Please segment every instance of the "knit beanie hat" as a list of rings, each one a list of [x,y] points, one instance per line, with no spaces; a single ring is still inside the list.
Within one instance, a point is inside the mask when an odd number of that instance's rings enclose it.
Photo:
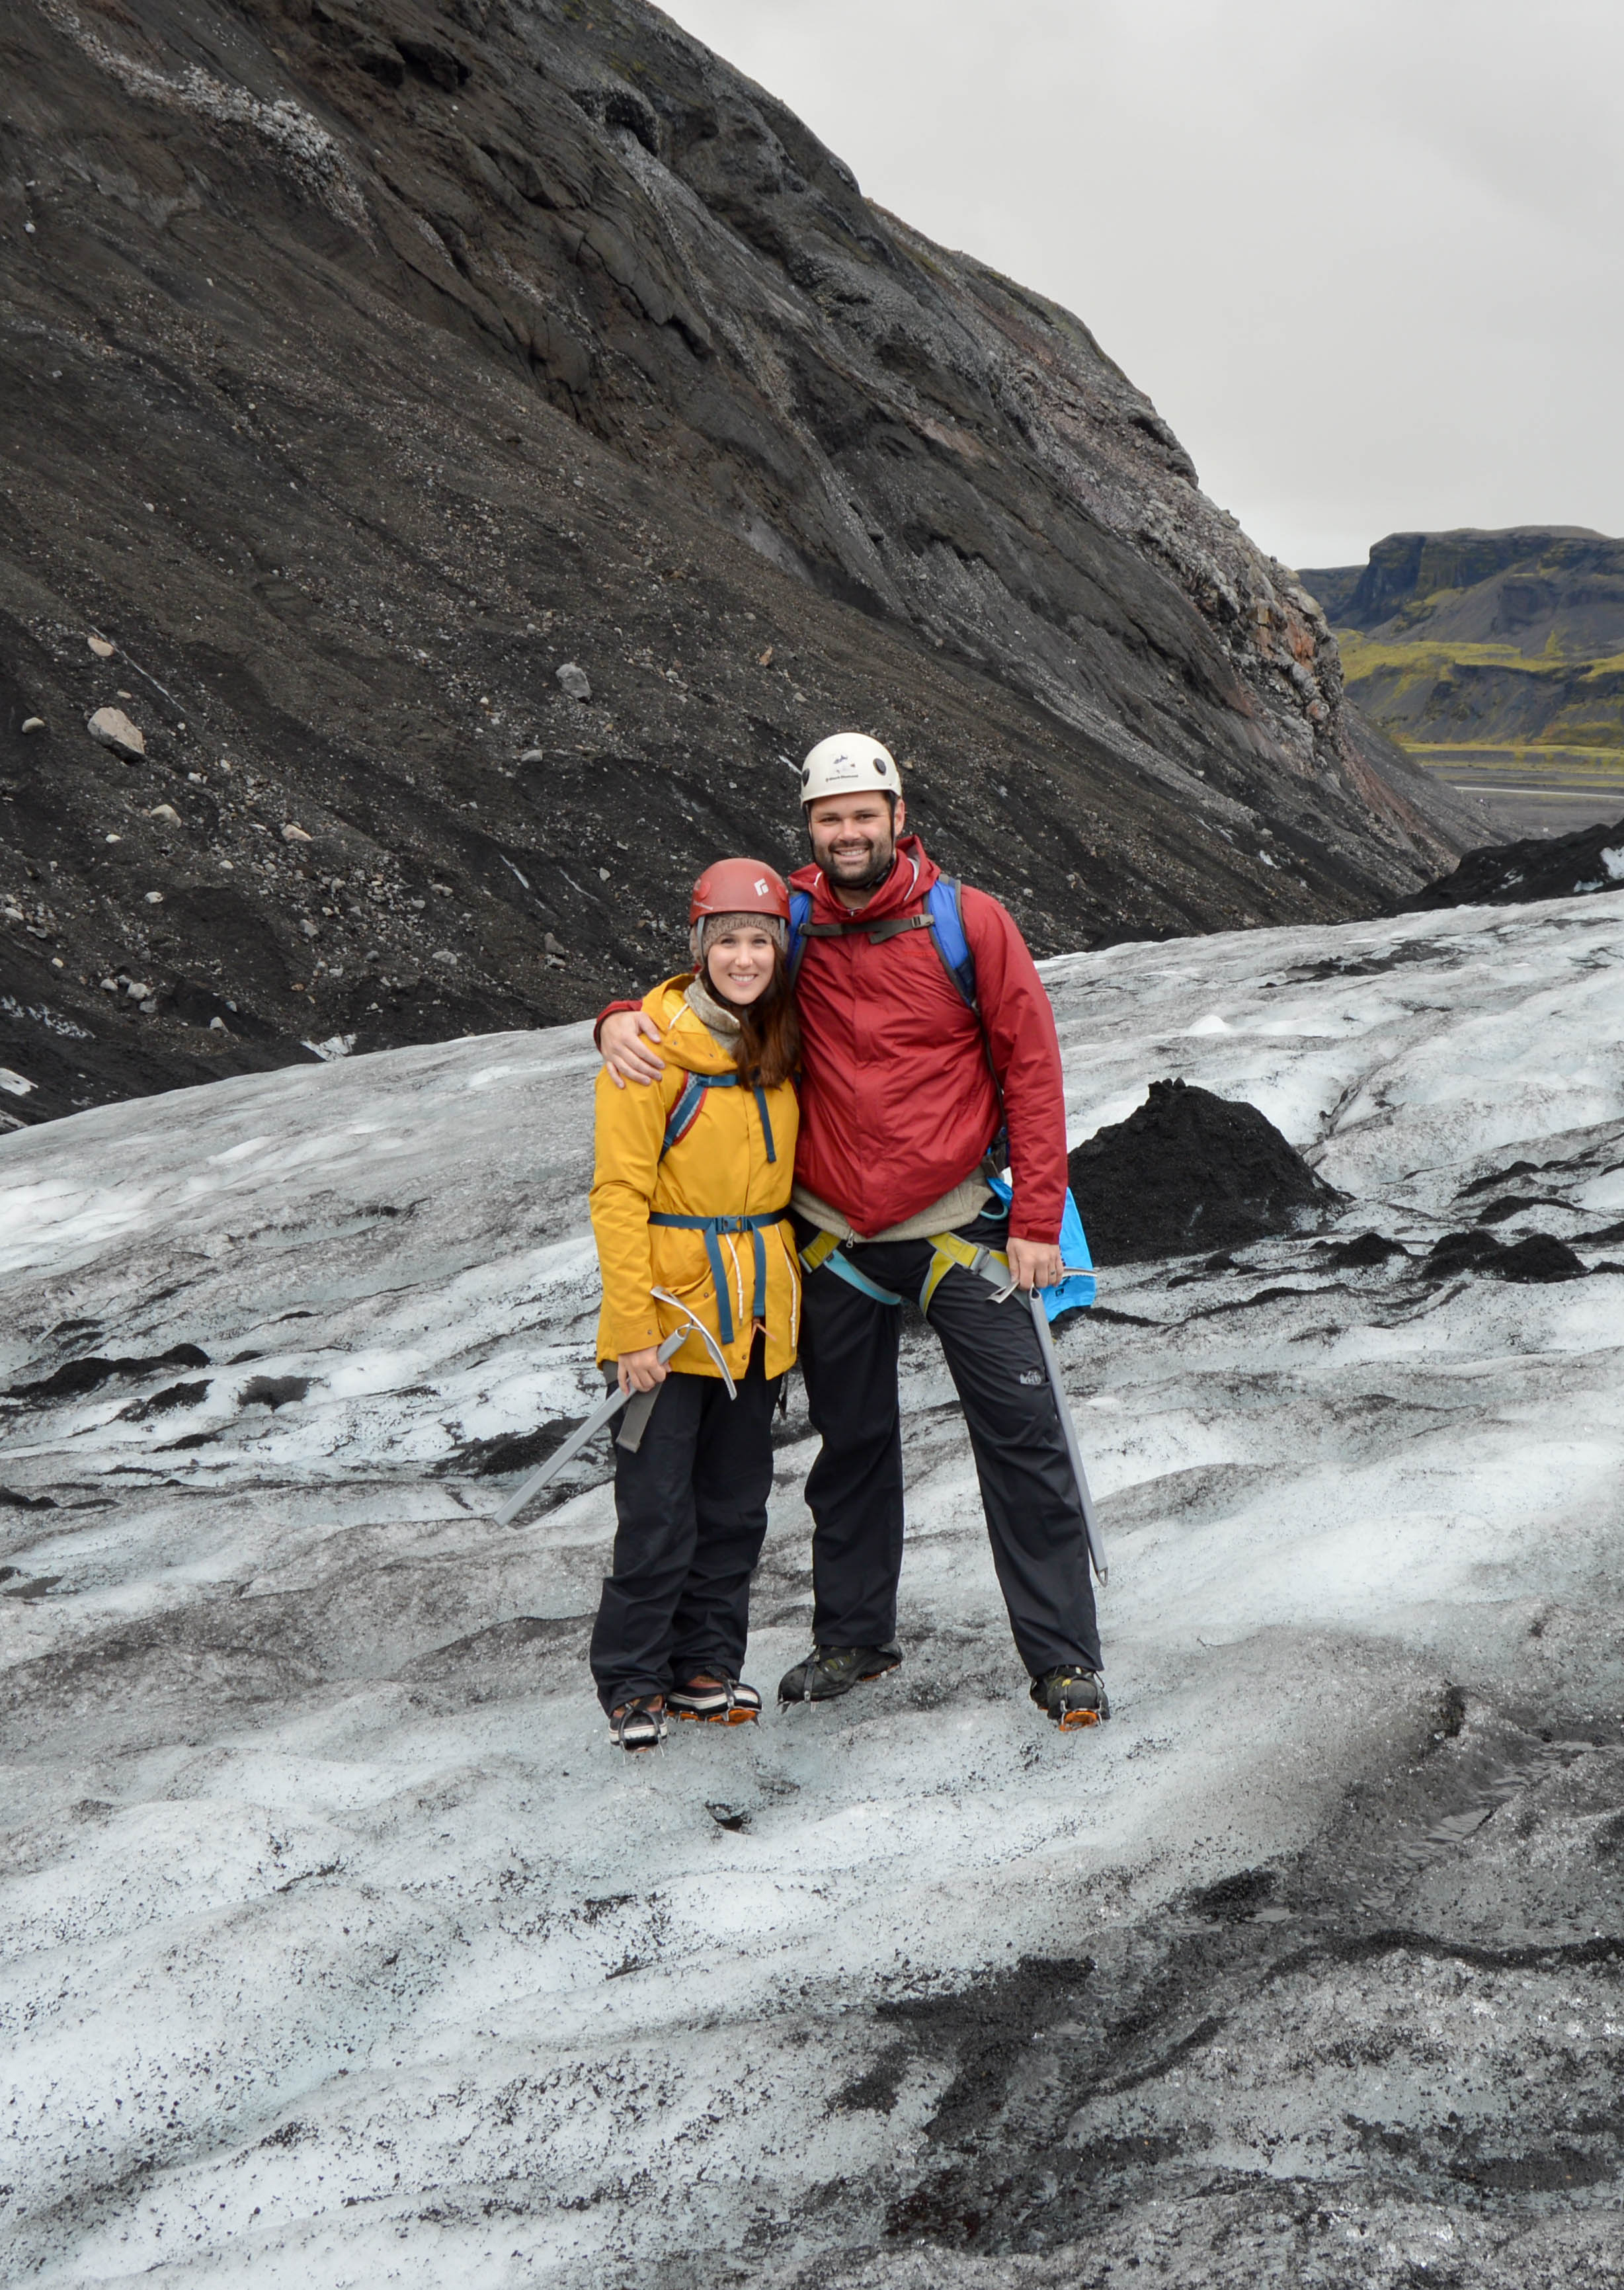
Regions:
[[[730,933],[748,929],[764,930],[774,938],[781,952],[788,954],[788,924],[780,917],[752,911],[708,915],[690,928],[691,954],[697,968],[703,971],[708,953],[717,940]]]

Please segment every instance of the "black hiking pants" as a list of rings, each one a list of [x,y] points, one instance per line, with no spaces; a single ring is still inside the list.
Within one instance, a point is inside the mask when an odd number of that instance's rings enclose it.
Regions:
[[[1000,1305],[981,1276],[953,1265],[936,1287],[928,1312],[965,1414],[997,1576],[1018,1651],[1033,1677],[1066,1664],[1100,1670],[1101,1661],[1083,1515],[1029,1307],[1019,1295]],[[901,1310],[863,1294],[826,1264],[804,1279],[800,1353],[812,1421],[823,1441],[805,1487],[813,1518],[814,1639],[821,1646],[884,1646],[894,1636],[903,1543],[903,1481],[898,1365]],[[848,1260],[878,1285],[907,1298],[919,1295],[934,1253],[928,1240],[852,1245]],[[1004,1245],[1005,1224],[984,1216],[957,1229],[972,1245]],[[796,1219],[798,1245],[806,1246],[815,1229]]]
[[[590,1666],[602,1706],[610,1714],[633,1698],[657,1693],[720,1667],[737,1678],[743,1666],[748,1632],[749,1582],[764,1539],[772,1474],[771,1421],[782,1378],[764,1376],[763,1340],[758,1335],[735,1400],[717,1377],[674,1372],[662,1383],[637,1452],[614,1446],[617,1530],[610,1575],[605,1578],[590,1645]]]

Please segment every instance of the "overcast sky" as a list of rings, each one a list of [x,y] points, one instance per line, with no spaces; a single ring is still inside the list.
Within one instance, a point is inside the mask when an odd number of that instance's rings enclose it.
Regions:
[[[967,251],[1072,308],[1169,420],[1196,460],[1204,488],[1271,552],[1299,566],[1363,562],[1371,541],[1395,529],[1556,522],[1624,533],[1624,0],[669,0],[668,13],[794,108],[856,172],[866,193],[941,242]]]

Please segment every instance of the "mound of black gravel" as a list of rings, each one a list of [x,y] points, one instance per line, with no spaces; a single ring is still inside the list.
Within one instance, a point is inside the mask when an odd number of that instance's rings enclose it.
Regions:
[[[1571,1247],[1554,1236],[1533,1231],[1510,1245],[1500,1243],[1492,1234],[1477,1227],[1443,1236],[1428,1251],[1423,1277],[1438,1279],[1467,1272],[1486,1272],[1513,1282],[1543,1283],[1584,1277],[1587,1268]]]
[[[1231,1246],[1294,1230],[1340,1199],[1258,1109],[1173,1079],[1151,1082],[1147,1101],[1124,1122],[1103,1128],[1068,1156],[1069,1180],[1097,1265],[1108,1266]]]
[[[1624,888],[1624,819],[1612,825],[1592,825],[1559,837],[1527,839],[1470,851],[1452,872],[1397,903],[1393,913],[1429,910],[1469,904],[1523,902]]]
[[[1372,1231],[1367,1231],[1344,1243],[1321,1241],[1314,1245],[1316,1252],[1324,1254],[1327,1269],[1362,1269],[1373,1268],[1394,1258],[1405,1259],[1409,1253],[1401,1244]]]

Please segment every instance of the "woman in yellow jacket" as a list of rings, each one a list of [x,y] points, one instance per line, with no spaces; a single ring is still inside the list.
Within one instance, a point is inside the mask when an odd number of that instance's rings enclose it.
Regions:
[[[621,1091],[605,1069],[597,1077],[592,1221],[604,1285],[596,1350],[627,1392],[659,1390],[637,1451],[615,1446],[617,1535],[590,1645],[592,1674],[615,1742],[627,1750],[652,1750],[664,1739],[667,1716],[732,1724],[759,1715],[760,1695],[740,1681],[747,1639],[749,1581],[764,1537],[772,1478],[771,1421],[783,1376],[796,1355],[800,1278],[788,1208],[799,1116],[794,1082],[799,1044],[787,964],[788,888],[769,867],[732,859],[709,868],[695,886],[689,916],[695,970],[654,987],[641,1005],[660,1027],[660,1086]],[[665,1365],[657,1348],[691,1319],[708,1329],[737,1388],[732,1399],[709,1348],[693,1333]]]

